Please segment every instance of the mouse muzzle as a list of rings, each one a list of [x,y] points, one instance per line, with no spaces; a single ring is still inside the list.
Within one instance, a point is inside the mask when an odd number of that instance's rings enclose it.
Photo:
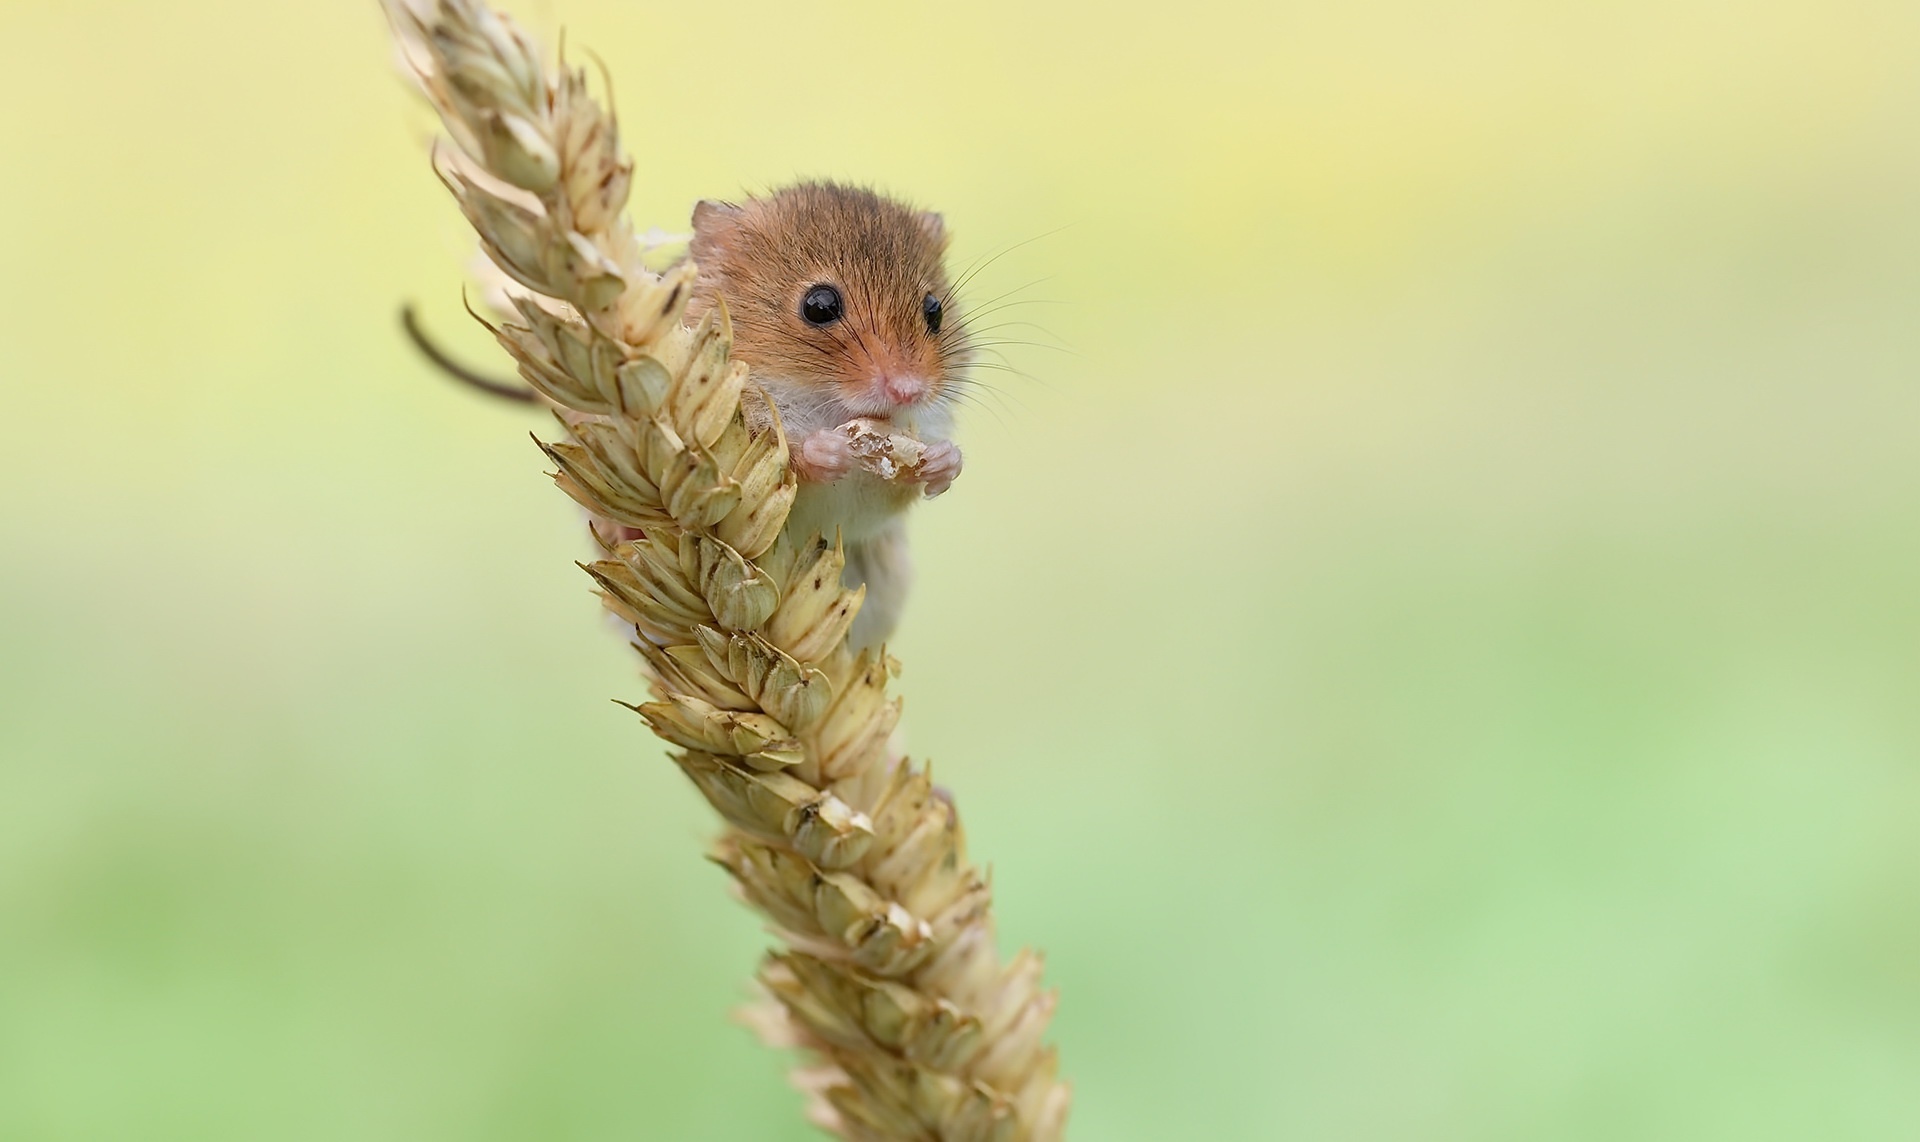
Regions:
[[[932,386],[925,378],[915,373],[901,372],[886,372],[874,377],[873,386],[877,394],[893,405],[904,406],[916,403],[924,399],[931,391]]]

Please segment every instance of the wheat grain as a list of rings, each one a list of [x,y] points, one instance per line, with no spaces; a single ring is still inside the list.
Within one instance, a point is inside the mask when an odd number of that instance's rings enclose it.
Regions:
[[[988,884],[966,857],[958,811],[892,744],[900,706],[886,691],[898,665],[882,652],[850,653],[844,639],[863,596],[842,586],[843,551],[833,542],[783,532],[797,487],[778,417],[730,353],[731,327],[723,305],[689,328],[683,318],[695,265],[652,273],[623,213],[633,171],[611,115],[590,98],[583,71],[546,63],[514,23],[476,0],[385,0],[396,37],[455,146],[439,154],[438,169],[492,261],[522,289],[496,334],[526,381],[556,406],[568,438],[543,446],[558,485],[592,514],[602,557],[586,565],[610,611],[635,629],[653,700],[633,707],[673,747],[672,758],[727,823],[711,854],[782,941],[758,972],[764,998],[748,1020],[772,1043],[800,1049],[808,1060],[795,1074],[816,1124],[847,1139],[1042,1142],[1062,1135],[1069,1097],[1043,1036],[1056,1000],[1040,986],[1040,960],[1028,952],[1003,963],[994,944]]]

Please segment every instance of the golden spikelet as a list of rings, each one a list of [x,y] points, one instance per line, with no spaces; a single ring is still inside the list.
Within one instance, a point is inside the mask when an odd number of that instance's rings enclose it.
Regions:
[[[900,709],[886,688],[898,665],[881,652],[849,653],[844,639],[863,596],[842,586],[843,551],[832,542],[782,533],[797,487],[779,422],[752,430],[741,403],[766,401],[730,354],[731,326],[723,305],[692,328],[682,321],[695,266],[651,273],[623,213],[632,172],[611,115],[589,97],[583,71],[549,68],[526,35],[478,0],[385,0],[400,45],[454,142],[437,167],[492,260],[526,291],[497,335],[527,382],[554,404],[569,438],[543,446],[558,485],[592,514],[603,557],[585,565],[611,611],[635,628],[654,700],[633,707],[676,751],[671,757],[727,823],[712,854],[785,945],[767,956],[758,977],[767,1000],[750,1014],[765,1038],[808,1055],[796,1076],[818,1125],[849,1140],[1041,1141],[1061,1137],[1069,1099],[1043,1035],[1054,1005],[1031,953],[1002,963],[993,940],[988,884],[968,860],[955,807],[890,746]]]

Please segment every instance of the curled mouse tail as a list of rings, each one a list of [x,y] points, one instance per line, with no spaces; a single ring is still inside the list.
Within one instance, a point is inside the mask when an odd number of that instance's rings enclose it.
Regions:
[[[428,336],[421,326],[413,306],[409,304],[403,305],[400,316],[403,329],[417,350],[433,365],[448,376],[493,397],[517,403],[533,404],[539,401],[538,394],[529,387],[488,377],[453,360]]]

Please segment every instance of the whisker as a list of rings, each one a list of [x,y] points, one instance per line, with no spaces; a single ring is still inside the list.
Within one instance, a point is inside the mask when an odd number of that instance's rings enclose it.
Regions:
[[[971,367],[991,370],[1016,376],[1027,382],[1051,389],[1051,385],[1045,380],[1017,367],[1003,363],[989,362],[977,362]],[[982,383],[980,387],[984,391],[1008,395],[1005,391],[993,386],[988,386]]]
[[[976,394],[969,394],[963,398],[955,398],[971,409],[978,409],[993,417],[1003,427],[1007,426],[1006,417],[1016,417],[1030,415],[1031,411],[1024,402],[1004,392],[990,390]]]
[[[1007,321],[969,331],[975,335],[986,333],[1001,329],[1022,328],[1030,329],[1050,337],[1054,336],[1051,331],[1035,322],[1023,321]]]
[[[1016,346],[1048,350],[1072,356],[1079,355],[1076,351],[1064,346],[1035,341],[1018,339],[998,339],[974,343],[971,347],[982,352],[1004,346]]]
[[[1062,305],[1066,303],[1045,299],[1020,299],[1006,302],[983,309],[967,312],[963,323],[966,328],[977,329],[979,322],[1000,313],[1023,306],[1040,305]]]
[[[957,294],[958,290],[981,272],[1007,254],[1070,228],[1072,224],[1067,224],[1007,247],[982,260],[976,260],[949,288],[949,296]]]
[[[988,307],[1007,300],[1025,291],[1053,280],[1053,276],[1049,275],[1029,282],[1001,293],[980,303],[979,307]]]

